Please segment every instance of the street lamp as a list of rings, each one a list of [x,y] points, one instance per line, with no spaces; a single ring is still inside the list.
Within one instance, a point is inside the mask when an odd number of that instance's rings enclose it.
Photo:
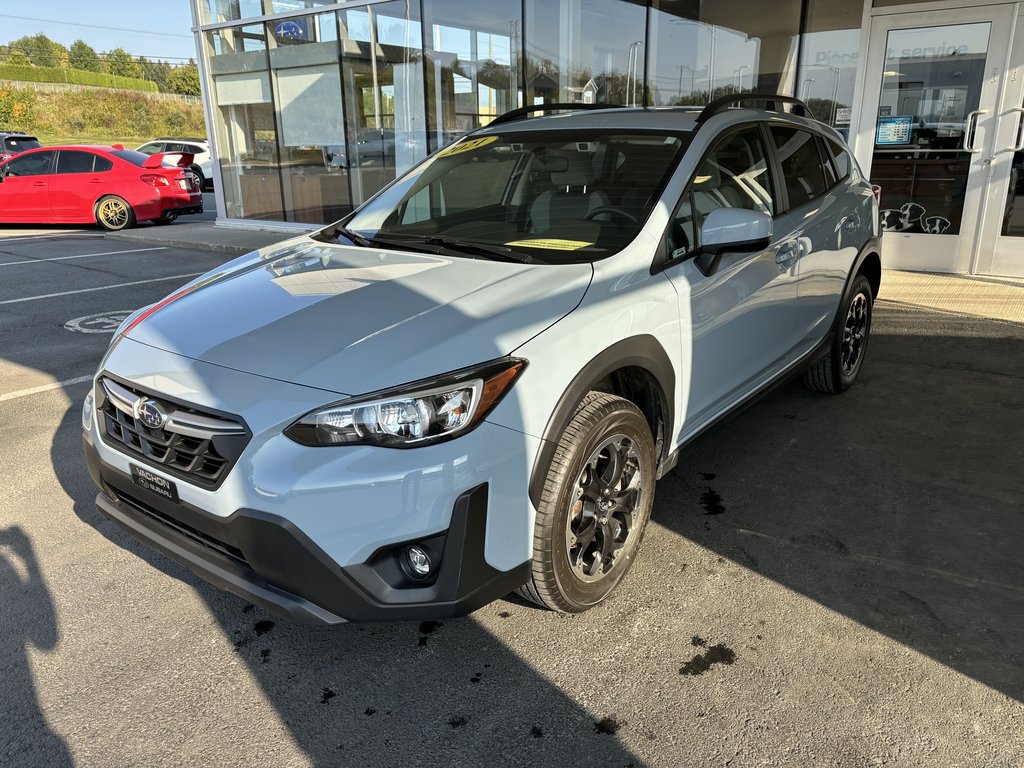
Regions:
[[[677,98],[681,101],[681,95],[683,72],[684,69],[690,71],[690,80],[691,84],[690,91],[691,96],[695,90],[695,73],[692,67],[680,64],[675,66],[679,71],[679,78],[677,94]]]
[[[748,65],[742,65],[734,71],[734,81],[737,91],[743,90],[743,70],[748,70],[752,68]]]

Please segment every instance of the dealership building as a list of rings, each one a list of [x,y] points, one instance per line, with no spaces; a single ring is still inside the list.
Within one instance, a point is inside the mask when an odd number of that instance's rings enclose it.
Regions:
[[[658,107],[705,104],[713,97],[750,91],[794,95],[806,100],[816,117],[846,135],[864,171],[881,189],[887,266],[908,269],[1024,276],[1024,29],[1022,4],[1001,2],[854,0],[402,0],[323,2],[316,0],[192,0],[207,119],[217,163],[214,174],[219,221],[308,226],[338,219],[432,151],[515,107],[558,102]]]

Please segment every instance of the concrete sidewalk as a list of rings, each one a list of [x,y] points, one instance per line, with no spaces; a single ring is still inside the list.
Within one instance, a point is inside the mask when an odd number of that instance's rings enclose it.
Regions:
[[[300,228],[286,229],[265,229],[233,227],[211,222],[175,222],[174,224],[161,226],[149,224],[144,224],[132,229],[107,234],[108,238],[122,240],[140,244],[148,244],[179,248],[211,251],[235,256],[250,252],[302,234],[304,230]],[[314,231],[312,225],[307,231]]]
[[[1020,323],[1024,323],[1024,279],[982,275],[956,275],[885,270],[883,274],[879,300],[923,308],[972,316]]]
[[[885,270],[879,300],[911,306],[984,318],[1024,323],[1024,279],[979,275],[955,275],[905,272]],[[139,243],[211,251],[232,255],[240,255],[302,234],[302,229],[269,229],[241,228],[206,222],[178,222],[170,226],[143,225],[123,232],[109,233],[107,237]]]

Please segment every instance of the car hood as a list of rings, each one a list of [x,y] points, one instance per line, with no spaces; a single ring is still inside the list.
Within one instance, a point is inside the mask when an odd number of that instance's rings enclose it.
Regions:
[[[237,370],[348,395],[364,393],[439,374],[506,355],[573,310],[581,301],[594,273],[591,264],[533,265],[325,244],[305,237],[233,261],[185,286],[126,333],[130,339],[180,355]]]

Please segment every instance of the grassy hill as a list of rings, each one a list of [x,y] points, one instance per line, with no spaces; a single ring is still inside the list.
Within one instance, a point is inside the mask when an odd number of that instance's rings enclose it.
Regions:
[[[142,92],[115,91],[98,88],[76,91],[40,92],[27,88],[15,88],[7,84],[0,84],[0,129],[19,129],[35,135],[45,144],[121,143],[129,147],[158,136],[206,136],[206,127],[202,104],[155,99]]]

